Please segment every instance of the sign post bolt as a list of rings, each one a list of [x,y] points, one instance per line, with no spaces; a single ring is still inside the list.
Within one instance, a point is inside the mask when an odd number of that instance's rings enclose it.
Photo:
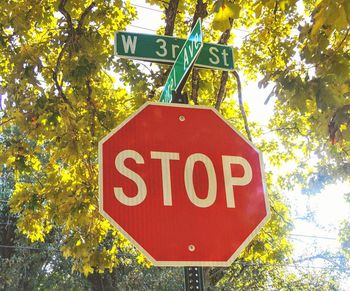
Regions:
[[[203,280],[203,276],[202,267],[185,267],[185,290],[188,291],[203,291],[204,289]]]

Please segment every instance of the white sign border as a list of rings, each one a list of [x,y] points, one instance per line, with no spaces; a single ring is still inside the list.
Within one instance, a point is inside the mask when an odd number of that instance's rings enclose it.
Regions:
[[[172,65],[175,63],[176,59],[174,61],[167,59],[162,60],[159,58],[157,59],[155,58],[137,57],[120,54],[118,53],[117,48],[117,35],[120,33],[132,33],[140,35],[148,35],[157,36],[161,38],[171,38],[175,39],[178,37],[163,35],[155,35],[144,33],[135,32],[123,31],[115,31],[114,36],[114,55],[115,55],[120,58],[127,59],[131,59],[135,60],[152,62],[160,64],[165,64]],[[213,66],[207,65],[197,64],[195,61],[194,67],[198,68],[198,69],[202,68],[203,69],[224,71],[231,72],[237,69],[235,69],[234,55],[233,46],[216,43],[204,43],[204,40],[203,43],[203,48],[205,44],[220,46],[231,49],[233,67],[231,68],[225,68],[212,65]],[[178,39],[186,40],[187,39],[181,38]]]
[[[126,119],[102,139],[100,141],[98,145],[99,178],[99,211],[102,215],[105,218],[119,231],[155,266],[180,267],[193,266],[204,267],[208,266],[215,267],[229,267],[241,253],[246,246],[253,240],[265,223],[269,220],[271,215],[265,180],[263,158],[260,150],[256,149],[254,145],[221,116],[215,108],[204,106],[194,106],[186,104],[165,103],[159,102],[146,102]],[[154,258],[116,222],[104,211],[103,206],[103,166],[102,147],[104,142],[105,142],[113,135],[122,128],[137,115],[147,107],[155,105],[161,106],[181,107],[210,110],[214,113],[258,153],[265,200],[266,215],[263,219],[226,262],[220,261],[158,261]]]

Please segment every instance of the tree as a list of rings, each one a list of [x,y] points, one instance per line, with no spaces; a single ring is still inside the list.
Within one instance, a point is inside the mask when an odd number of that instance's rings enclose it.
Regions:
[[[15,185],[10,200],[11,212],[18,214],[17,227],[33,242],[44,242],[54,232],[59,234],[59,246],[63,256],[72,260],[72,268],[93,278],[99,272],[119,268],[126,263],[120,258],[130,253],[140,265],[148,267],[149,262],[133,248],[127,240],[99,215],[97,204],[97,142],[146,100],[157,100],[170,67],[163,65],[145,69],[138,63],[113,57],[112,39],[114,31],[123,30],[136,17],[135,7],[128,2],[100,0],[85,2],[63,0],[23,1],[5,1],[0,4],[0,76],[3,112],[0,118],[0,134],[7,138],[0,146],[0,163],[14,170]],[[350,14],[348,1],[278,0],[250,1],[205,1],[172,0],[167,1],[147,1],[165,12],[165,25],[158,33],[184,37],[197,18],[213,14],[205,28],[205,41],[233,43],[236,28],[249,31],[241,47],[235,47],[235,60],[239,73],[235,72],[232,79],[227,72],[194,69],[185,88],[191,98],[191,103],[215,106],[230,121],[234,120],[236,128],[247,135],[263,151],[271,167],[281,168],[287,161],[295,161],[297,166],[287,179],[268,173],[267,180],[272,208],[272,218],[265,228],[243,253],[240,259],[247,265],[253,262],[274,265],[289,262],[291,254],[291,243],[286,239],[292,224],[288,217],[288,209],[281,193],[299,182],[306,189],[315,184],[321,187],[325,182],[348,177],[349,117],[349,64],[348,39]],[[263,87],[273,81],[275,86],[267,101],[275,96],[275,113],[268,128],[279,138],[276,142],[265,140],[260,125],[248,122],[247,106],[243,104],[240,77],[243,73],[246,79],[255,80],[263,75],[259,83]],[[241,272],[234,267],[229,270],[206,270],[212,286],[224,285]],[[269,274],[261,272],[260,286],[268,287],[267,277],[275,282],[280,276],[269,268]],[[303,161],[312,155],[317,155],[318,159],[314,166]],[[247,268],[252,276],[258,276],[258,269]],[[247,275],[236,284],[249,284]],[[238,101],[233,95],[238,91]],[[311,17],[302,22],[305,16]]]
[[[58,247],[58,240],[55,241],[55,236],[52,232],[46,239],[46,244],[40,243],[31,244],[25,236],[19,233],[16,227],[17,216],[11,214],[7,202],[13,190],[14,179],[12,170],[4,167],[0,179],[1,192],[0,208],[1,212],[0,231],[0,283],[1,289],[8,290],[31,290],[43,288],[53,289],[76,288],[81,290],[88,285],[88,280],[82,280],[82,275],[76,272],[71,274],[71,263],[60,254]],[[1,136],[2,141],[6,143],[6,136]]]

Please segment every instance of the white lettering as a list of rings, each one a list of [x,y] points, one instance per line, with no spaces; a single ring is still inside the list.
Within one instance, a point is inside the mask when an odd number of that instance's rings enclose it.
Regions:
[[[158,39],[157,38],[156,43],[161,43],[160,45],[160,49],[164,51],[162,52],[160,52],[156,51],[156,54],[161,57],[165,57],[167,55],[166,42],[164,39]]]
[[[217,183],[215,170],[211,160],[205,155],[200,153],[196,153],[189,156],[186,161],[184,174],[184,178],[187,194],[192,203],[197,206],[203,208],[209,207],[214,203],[216,199],[217,187]],[[203,199],[198,197],[196,194],[193,182],[193,172],[195,163],[199,161],[203,163],[206,169],[208,178],[208,193],[207,197]]]
[[[163,194],[164,205],[167,206],[172,206],[172,192],[171,181],[170,164],[170,160],[179,160],[179,153],[167,152],[153,152],[152,150],[151,154],[151,158],[154,159],[160,159],[161,161],[162,180]]]
[[[209,60],[212,64],[217,64],[221,61],[220,60],[217,54],[219,52],[217,48],[215,47],[211,47],[209,48],[209,52],[214,58],[214,59],[210,57]]]
[[[189,60],[187,55],[187,51],[185,47],[184,52],[184,70],[186,70],[188,65],[189,65]]]
[[[199,36],[198,32],[195,36],[195,45],[196,49],[199,49],[200,45],[201,45],[199,37]]]
[[[137,164],[143,164],[144,160],[142,156],[137,152],[132,150],[124,150],[117,155],[115,159],[115,165],[117,170],[124,176],[128,178],[134,182],[137,186],[137,193],[134,197],[130,197],[126,196],[122,188],[120,187],[114,187],[114,192],[116,199],[125,205],[130,206],[135,206],[143,202],[147,194],[147,190],[146,185],[143,179],[136,173],[125,166],[125,160],[129,158],[133,159]]]
[[[189,48],[191,58],[193,58],[194,48],[193,49],[194,45],[194,42],[191,42]]]
[[[222,52],[222,55],[224,59],[224,65],[227,66],[228,66],[227,58],[228,54],[226,51],[226,50],[225,48]]]
[[[172,58],[174,58],[175,60],[176,56],[176,49],[180,48],[179,47],[179,45],[176,45],[172,44]]]
[[[129,37],[129,34],[125,40],[125,35],[121,35],[122,39],[123,46],[125,53],[128,53],[130,48],[131,54],[135,54],[136,47],[137,41],[137,36],[134,36],[132,40],[130,35]]]
[[[204,154],[200,153],[195,153],[188,156],[185,165],[183,174],[184,180],[184,185],[189,199],[196,207],[205,208],[212,206],[216,200],[217,192],[217,179],[215,169],[212,160]],[[123,187],[114,187],[114,193],[117,200],[127,206],[136,206],[140,204],[146,199],[147,193],[147,188],[145,182],[141,176],[126,166],[125,161],[130,158],[137,164],[144,164],[144,159],[139,153],[133,150],[123,150],[115,157],[115,165],[116,169],[120,174],[134,182],[137,188],[136,194],[131,197],[132,193],[125,193]],[[243,186],[247,185],[252,181],[253,175],[251,166],[245,158],[238,156],[227,156],[223,155],[222,160],[226,197],[226,202],[227,208],[235,208],[235,201],[234,190],[236,186]],[[176,152],[168,152],[150,151],[151,159],[160,160],[161,166],[161,173],[163,196],[163,202],[164,206],[173,206],[172,193],[172,184],[171,161],[176,161],[180,160],[180,154]],[[204,165],[208,181],[208,189],[206,195],[197,195],[194,183],[194,169],[197,162],[200,162]],[[243,174],[239,177],[232,172],[232,165],[240,165],[243,169]],[[204,196],[206,198],[199,198]]]
[[[233,187],[234,185],[241,186],[247,185],[251,182],[252,178],[252,168],[247,160],[239,156],[222,156],[222,161],[224,176],[226,194],[227,206],[229,208],[235,208],[234,190]],[[232,177],[231,164],[237,164],[242,166],[244,170],[244,175],[241,177]]]
[[[177,83],[176,78],[176,70],[173,70],[173,76],[174,88],[175,88]]]

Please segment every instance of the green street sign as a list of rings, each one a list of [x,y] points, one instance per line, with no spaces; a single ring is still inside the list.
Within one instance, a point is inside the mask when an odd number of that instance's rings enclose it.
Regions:
[[[189,36],[178,55],[168,77],[159,101],[169,103],[172,101],[172,92],[177,90],[186,74],[192,66],[199,54],[203,46],[203,36],[201,28],[201,21],[199,18]]]
[[[178,38],[167,36],[153,35],[137,33],[125,32],[120,31],[115,33],[115,54],[122,58],[150,61],[160,63],[166,63],[173,64],[177,57],[186,40],[187,39]],[[205,43],[196,61],[195,66],[204,68],[225,70],[230,71],[234,70],[233,50],[231,46],[217,44]]]

